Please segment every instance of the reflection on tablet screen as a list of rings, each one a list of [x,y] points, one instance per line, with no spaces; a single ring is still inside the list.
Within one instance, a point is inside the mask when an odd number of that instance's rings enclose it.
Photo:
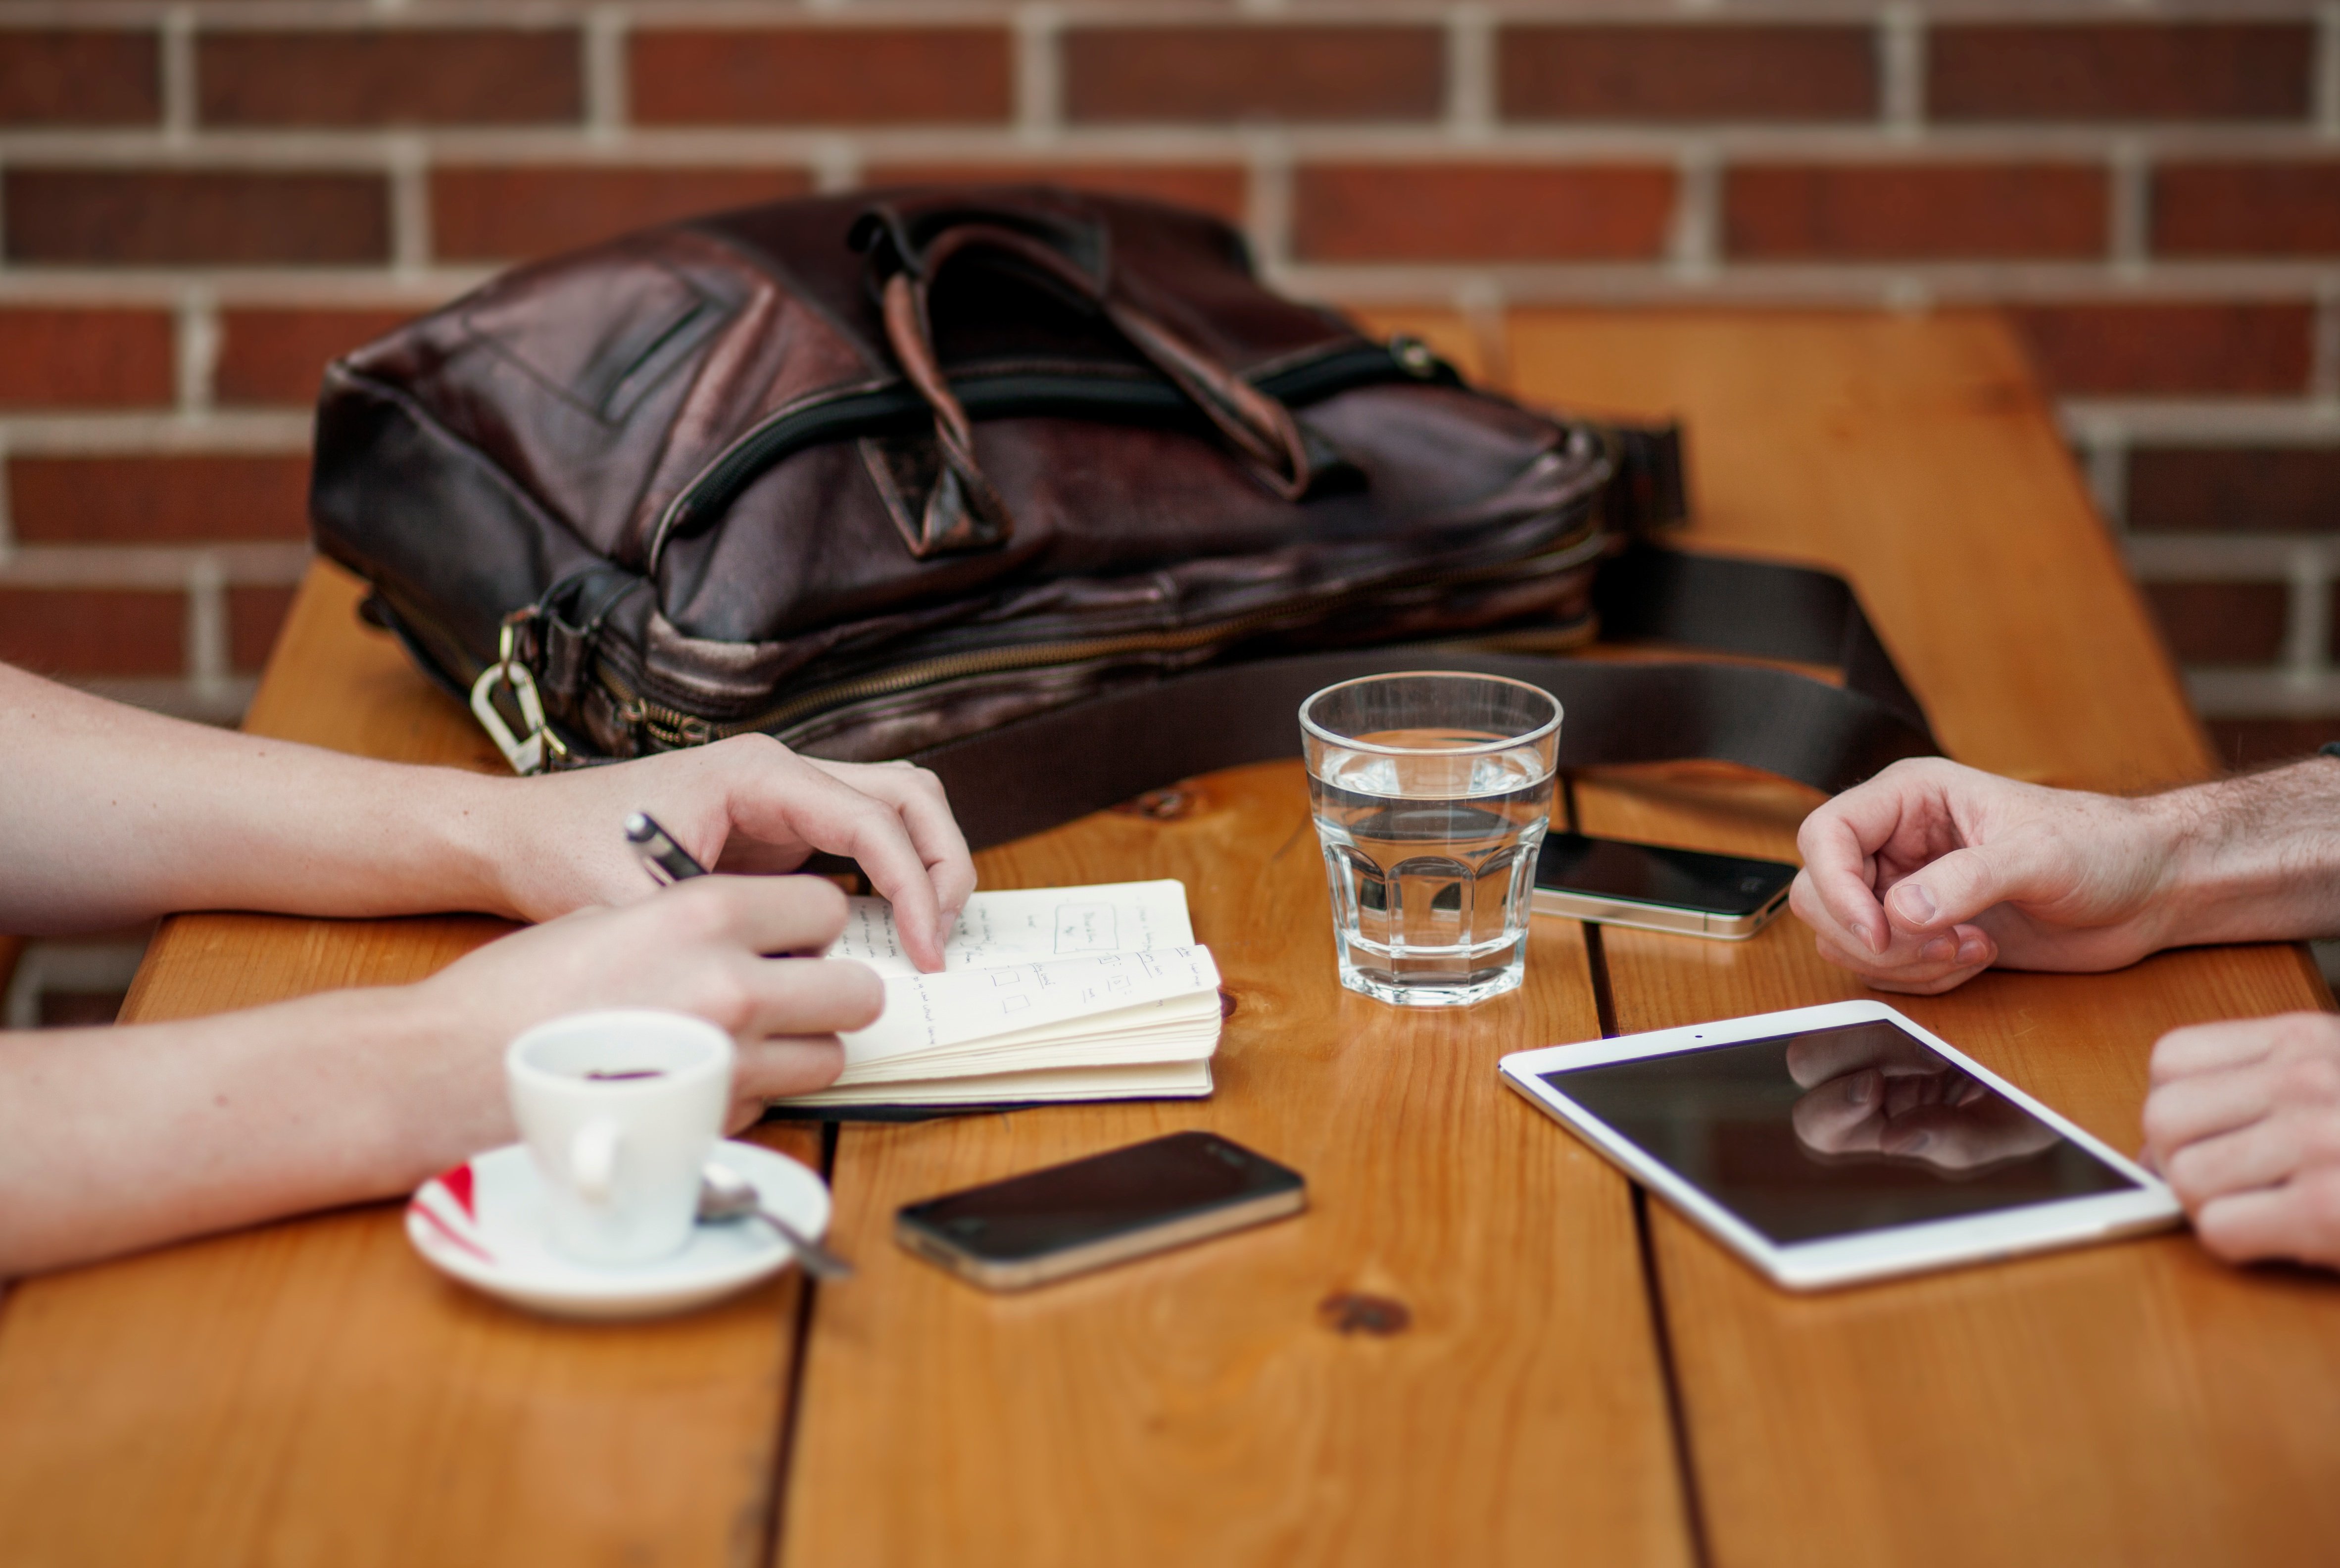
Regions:
[[[1889,1024],[1879,1021],[1544,1074],[1545,1081],[1776,1243],[1790,1244],[2137,1187],[2136,1184],[1919,1040]]]

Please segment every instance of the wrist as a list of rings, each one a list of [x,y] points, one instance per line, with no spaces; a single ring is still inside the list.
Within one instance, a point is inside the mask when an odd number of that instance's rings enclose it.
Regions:
[[[417,822],[418,842],[428,844],[440,879],[438,908],[472,911],[514,920],[532,918],[524,907],[515,869],[526,855],[527,826],[514,780],[454,769],[431,769],[437,788],[426,792],[428,819]]]

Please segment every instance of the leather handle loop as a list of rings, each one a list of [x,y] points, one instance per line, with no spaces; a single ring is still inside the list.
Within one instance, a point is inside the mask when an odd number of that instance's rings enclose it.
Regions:
[[[898,243],[885,246],[897,268],[887,277],[882,289],[888,341],[913,383],[935,412],[946,467],[979,499],[977,508],[995,506],[1006,532],[1006,508],[975,466],[969,422],[941,374],[933,343],[928,300],[933,284],[947,263],[974,249],[992,250],[1012,255],[1097,308],[1134,348],[1186,395],[1268,489],[1283,500],[1296,500],[1308,490],[1314,475],[1304,440],[1288,410],[1137,305],[1113,296],[1097,277],[1045,241],[1006,225],[977,220],[956,224],[934,238],[915,255],[903,253]]]

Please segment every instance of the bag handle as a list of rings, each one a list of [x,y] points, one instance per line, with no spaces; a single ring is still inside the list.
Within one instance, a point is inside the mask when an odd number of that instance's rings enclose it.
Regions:
[[[1113,292],[1101,274],[1036,235],[980,211],[946,225],[921,243],[914,241],[901,213],[882,205],[864,214],[850,237],[883,273],[879,289],[887,340],[907,378],[931,409],[944,471],[928,502],[917,550],[920,556],[1005,544],[1013,534],[1013,519],[995,487],[982,475],[974,453],[971,423],[941,369],[934,345],[930,301],[934,284],[946,266],[969,253],[985,251],[1009,255],[1061,285],[1100,313],[1133,348],[1177,388],[1209,420],[1244,464],[1274,493],[1290,501],[1306,493],[1314,476],[1307,443],[1288,410],[1144,309]]]

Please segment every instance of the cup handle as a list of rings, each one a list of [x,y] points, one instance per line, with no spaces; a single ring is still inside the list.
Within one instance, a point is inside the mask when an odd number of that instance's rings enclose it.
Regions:
[[[610,1200],[622,1131],[617,1122],[599,1118],[581,1126],[571,1140],[569,1161],[571,1179],[580,1196],[590,1203],[602,1204]]]

